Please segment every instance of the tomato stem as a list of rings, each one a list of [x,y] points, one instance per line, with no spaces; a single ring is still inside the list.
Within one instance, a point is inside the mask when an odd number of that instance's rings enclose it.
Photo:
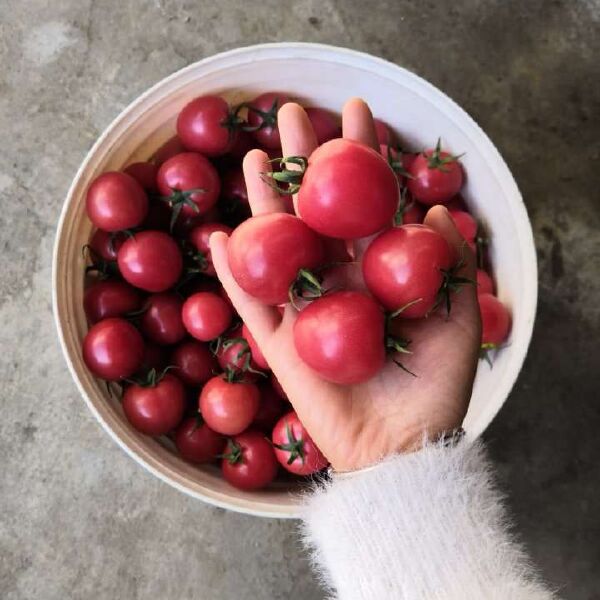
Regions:
[[[261,173],[261,178],[271,187],[281,194],[286,195],[292,195],[298,192],[308,165],[308,158],[301,156],[291,156],[272,159],[267,162],[279,165],[280,170]],[[297,169],[288,169],[284,167],[287,163],[300,167]]]
[[[303,465],[305,461],[304,444],[304,439],[297,439],[292,431],[288,422],[286,420],[286,433],[288,442],[284,444],[277,444],[273,443],[273,446],[278,449],[289,452],[290,454],[287,461],[287,465],[291,465],[296,459],[300,458]]]
[[[428,168],[435,169],[445,172],[450,172],[446,165],[457,161],[465,154],[455,155],[441,156],[442,152],[441,147],[441,138],[438,138],[435,149],[430,156],[426,156]]]

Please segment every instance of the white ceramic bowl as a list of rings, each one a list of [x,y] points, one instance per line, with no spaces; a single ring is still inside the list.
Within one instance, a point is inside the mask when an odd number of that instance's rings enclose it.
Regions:
[[[322,45],[294,43],[256,45],[231,51],[202,60],[161,81],[127,107],[103,133],[85,159],[75,177],[62,210],[55,247],[53,281],[54,312],[64,355],[82,396],[103,427],[126,452],[152,473],[184,492],[218,506],[256,515],[275,517],[295,517],[299,500],[281,483],[261,492],[245,493],[229,487],[214,468],[199,469],[183,461],[166,444],[135,432],[124,418],[118,401],[108,397],[104,384],[93,377],[84,366],[80,349],[87,327],[82,305],[84,266],[81,250],[91,234],[91,225],[85,215],[84,198],[90,181],[105,170],[119,169],[133,161],[146,159],[174,133],[176,114],[194,96],[211,93],[220,94],[235,102],[268,90],[285,91],[308,105],[316,105],[339,111],[346,100],[355,95],[367,100],[375,115],[390,123],[407,143],[417,148],[434,144],[439,135],[452,152],[465,154],[462,160],[468,175],[464,195],[472,211],[486,224],[492,235],[491,252],[500,299],[511,307],[513,322],[510,342],[494,362],[493,370],[481,363],[464,428],[474,438],[486,428],[507,397],[523,363],[532,332],[537,300],[537,271],[532,232],[520,193],[510,172],[496,148],[475,122],[458,106],[434,86],[401,67],[363,53]]]

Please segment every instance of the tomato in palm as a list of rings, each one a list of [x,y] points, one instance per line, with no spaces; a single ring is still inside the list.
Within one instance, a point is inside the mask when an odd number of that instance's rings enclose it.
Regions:
[[[117,258],[119,269],[124,279],[132,285],[141,289],[151,292],[159,292],[164,291],[173,286],[181,275],[183,264],[181,252],[174,239],[164,232],[148,230],[137,233],[125,241],[118,252]]]
[[[225,480],[234,487],[244,490],[255,490],[265,487],[275,479],[278,469],[278,464],[272,446],[262,433],[250,430],[236,436],[228,441],[222,463],[222,473]]]
[[[272,92],[268,92],[260,95],[250,102],[248,108],[248,116],[247,118],[249,126],[257,128],[252,132],[255,139],[259,144],[267,149],[277,149],[281,147],[281,143],[280,136],[277,124],[277,113],[283,104],[287,103],[291,100],[287,95]]]
[[[256,341],[252,335],[245,322],[242,327],[242,337],[247,341],[251,354],[252,359],[259,369],[270,370],[270,368],[263,354]]]
[[[300,312],[294,325],[293,331],[295,347],[302,360],[325,379],[332,382],[342,384],[356,384],[370,379],[383,367],[385,360],[384,313],[375,301],[364,293],[352,291],[330,293],[314,301]]]
[[[217,171],[207,158],[197,152],[185,152],[176,155],[164,162],[159,169],[157,177],[157,185],[162,196],[169,199],[174,211],[181,211],[183,216],[200,216],[206,213],[217,201],[220,191],[220,181]]]
[[[145,434],[155,436],[164,435],[176,427],[182,419],[185,407],[185,390],[183,385],[174,375],[167,374],[156,380],[151,376],[148,382],[143,384],[132,384],[125,390],[122,401],[123,410],[128,420],[134,428]]]
[[[397,139],[395,134],[388,124],[378,118],[374,119],[374,123],[377,139],[380,144],[384,144],[393,146],[397,143]]]
[[[208,275],[215,276],[216,272],[213,265],[209,241],[211,235],[215,232],[223,232],[230,236],[232,229],[226,225],[219,223],[204,223],[191,230],[188,237],[189,240],[199,254],[197,256],[198,261],[203,272]]]
[[[108,318],[93,325],[87,333],[83,341],[82,352],[84,361],[89,370],[96,376],[110,381],[114,381],[131,376],[141,364],[144,356],[144,345],[142,337],[136,328],[127,321],[121,318]]]
[[[144,219],[148,210],[148,199],[143,189],[135,179],[126,173],[114,172],[106,172],[95,179],[88,190],[86,198],[86,210],[89,218],[96,227],[105,231],[112,232],[137,227]]]
[[[274,427],[272,435],[272,440],[275,450],[275,455],[280,464],[289,472],[299,475],[309,475],[321,470],[327,466],[328,462],[309,435],[299,419],[296,413],[292,411],[281,418]]]
[[[260,385],[260,402],[258,410],[253,421],[253,426],[270,434],[275,424],[286,410],[288,405],[271,386],[270,384]]]
[[[140,329],[147,338],[160,345],[166,345],[175,344],[185,337],[186,333],[182,319],[182,310],[183,302],[175,293],[164,292],[163,293],[153,294],[146,300],[143,313],[140,320]]]
[[[457,157],[441,150],[440,140],[435,149],[428,150],[418,155],[412,163],[409,170],[411,177],[407,182],[408,188],[414,198],[427,205],[432,205],[447,202],[460,191],[463,183],[463,171]]]
[[[230,381],[226,375],[213,377],[205,384],[199,396],[199,410],[208,426],[215,431],[227,435],[236,435],[245,430],[252,422],[258,410],[260,399],[260,394],[256,385],[246,381]]]
[[[413,224],[394,228],[383,233],[373,240],[364,255],[362,266],[364,280],[369,290],[387,310],[394,311],[406,306],[400,316],[407,318],[418,318],[426,316],[435,306],[439,299],[440,290],[444,281],[444,271],[448,271],[453,265],[454,253],[445,239],[436,231],[424,225]]]
[[[298,214],[312,229],[325,236],[349,240],[371,235],[392,224],[399,200],[399,189],[396,177],[386,160],[375,150],[352,140],[338,139],[326,143],[315,150],[309,159],[298,193]]]
[[[214,461],[224,450],[226,444],[226,440],[223,436],[212,430],[198,416],[185,419],[176,430],[174,439],[177,449],[183,458],[193,463],[200,464]]]
[[[485,293],[493,294],[494,290],[494,284],[492,279],[490,275],[485,271],[481,269],[477,269],[476,277],[477,285],[477,293],[480,294],[487,294]]]
[[[158,167],[154,164],[150,162],[137,162],[131,164],[124,169],[124,172],[134,178],[141,186],[145,191],[155,193],[158,191],[156,178],[157,180]]]
[[[285,213],[272,213],[253,217],[244,222],[233,231],[228,244],[228,258],[230,269],[236,281],[246,292],[267,304],[276,305],[288,302],[291,286],[296,282],[300,270],[310,270],[319,266],[323,259],[322,245],[318,235],[314,232],[301,220]]]
[[[450,210],[449,213],[452,218],[457,229],[460,234],[468,243],[472,244],[476,238],[478,226],[476,221],[467,211],[454,210]]]
[[[330,140],[341,137],[341,129],[339,121],[337,117],[329,111],[321,108],[305,108],[305,111],[310,121],[317,139],[318,145],[321,145]]]
[[[127,238],[126,234],[123,232],[111,233],[99,229],[94,232],[90,240],[89,246],[94,254],[98,257],[106,261],[116,261],[118,251]]]
[[[208,95],[196,98],[186,105],[179,114],[176,125],[178,136],[187,150],[199,152],[206,156],[219,156],[229,151],[235,142],[237,134],[233,116],[226,101],[218,96]]]
[[[98,281],[94,283],[85,290],[83,303],[85,312],[89,322],[94,323],[107,318],[121,316],[139,309],[141,302],[140,294],[131,286],[121,281],[109,280],[104,281]]]
[[[192,295],[186,300],[183,306],[182,313],[183,324],[190,335],[195,338],[201,341],[209,341],[219,337],[225,332],[231,323],[233,315],[231,308],[221,297],[216,294],[209,292],[200,292]]]
[[[486,348],[495,348],[507,339],[509,333],[511,321],[509,311],[496,297],[489,293],[479,293],[478,298],[481,317],[482,333],[482,346]]]
[[[176,347],[171,356],[169,364],[174,367],[173,373],[187,385],[193,387],[200,386],[212,378],[217,370],[217,362],[213,354],[206,345],[196,341],[185,341]]]

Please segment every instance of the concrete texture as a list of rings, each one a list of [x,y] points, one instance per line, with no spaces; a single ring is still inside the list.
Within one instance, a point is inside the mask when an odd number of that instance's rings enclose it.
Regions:
[[[2,409],[0,424],[0,596],[4,599],[244,599],[323,598],[300,548],[293,523],[252,519],[205,506],[164,485],[137,466],[100,429],[78,395],[60,355],[51,316],[50,289],[51,249],[61,201],[80,161],[102,129],[130,101],[158,79],[202,57],[233,47],[264,41],[303,40],[349,46],[386,57],[422,75],[451,95],[480,122],[504,155],[522,189],[534,227],[539,254],[541,282],[539,316],[530,355],[513,394],[486,436],[507,489],[520,533],[546,578],[571,600],[600,599],[600,435],[599,323],[600,131],[600,0],[471,0],[442,3],[431,0],[372,2],[322,0],[284,3],[273,0],[260,2],[185,0],[0,0],[0,248],[0,370]]]

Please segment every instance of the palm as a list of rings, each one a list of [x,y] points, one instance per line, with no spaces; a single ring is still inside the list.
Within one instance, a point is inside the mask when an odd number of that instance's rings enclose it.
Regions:
[[[337,470],[350,470],[370,464],[390,454],[417,446],[425,433],[432,436],[459,427],[466,412],[476,365],[479,342],[479,313],[474,289],[466,289],[455,297],[450,320],[439,312],[419,322],[395,320],[401,336],[411,339],[412,354],[403,354],[397,357],[416,377],[400,369],[391,359],[377,376],[365,383],[353,386],[341,386],[324,381],[300,359],[294,347],[292,331],[297,312],[289,305],[281,322],[273,309],[261,305],[242,291],[231,277],[226,261],[226,237],[215,235],[211,241],[214,262],[220,278],[238,311],[251,330],[266,358],[312,437]],[[315,145],[314,137],[303,112],[297,105],[287,105],[280,112],[280,128],[282,135],[284,155],[309,155]],[[246,158],[244,166],[253,213],[258,214],[280,210],[280,199],[259,179],[266,157],[259,151],[254,151]],[[344,135],[374,145],[370,114],[363,103],[352,101],[344,109]],[[452,244],[460,243],[460,238],[443,211],[432,210],[427,218],[428,224],[439,230]],[[346,274],[353,287],[360,283],[356,268]],[[465,271],[468,276],[473,269],[472,256],[468,256]]]

